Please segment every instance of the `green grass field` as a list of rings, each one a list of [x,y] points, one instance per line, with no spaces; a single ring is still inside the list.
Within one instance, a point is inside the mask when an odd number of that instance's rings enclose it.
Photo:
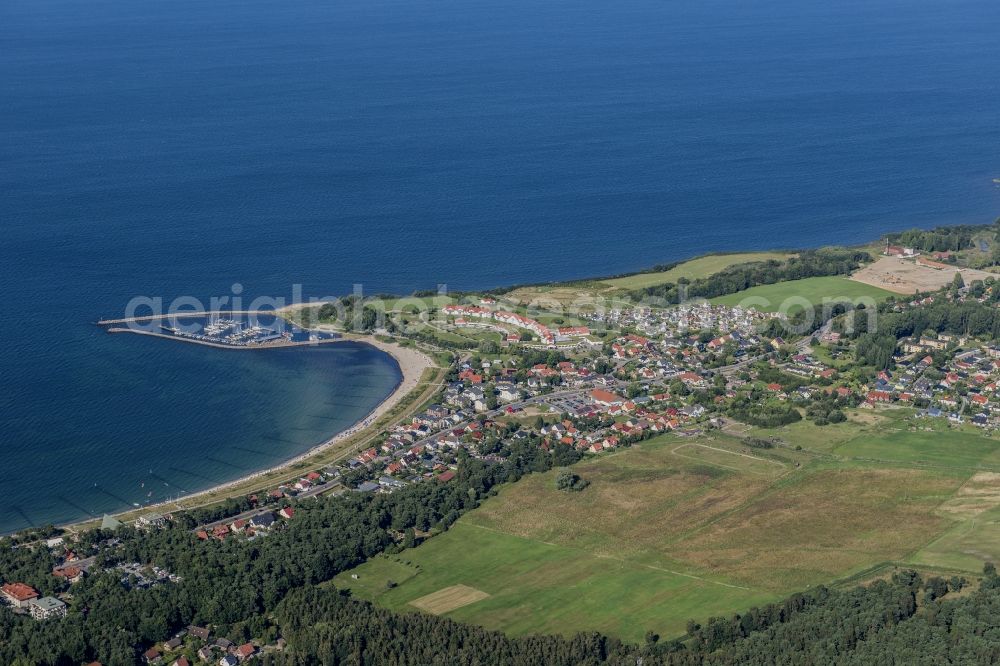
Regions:
[[[712,303],[734,306],[739,305],[769,312],[778,312],[787,301],[787,313],[801,309],[803,300],[814,305],[822,304],[825,300],[870,298],[877,302],[893,294],[888,291],[838,276],[828,276],[789,281],[755,287],[739,292],[711,299]]]
[[[772,260],[782,260],[792,255],[787,253],[769,252],[726,254],[705,256],[681,263],[668,271],[638,274],[601,281],[604,284],[623,289],[637,289],[667,283],[676,282],[678,278],[698,279],[710,276],[730,266],[743,263]]]
[[[979,571],[985,561],[995,562],[1000,561],[1000,498],[993,496],[993,506],[985,512],[967,518],[914,554],[909,561],[916,565],[924,565],[942,567],[972,572]]]
[[[1000,443],[975,432],[954,430],[949,431],[901,429],[882,433],[871,432],[862,434],[834,448],[833,452],[838,455],[860,459],[868,459],[879,462],[905,464],[972,471],[979,469],[1000,471]]]
[[[506,534],[463,520],[442,536],[436,537],[414,550],[395,556],[379,557],[354,570],[357,581],[344,574],[334,581],[337,586],[351,588],[353,593],[393,609],[414,611],[412,602],[451,586],[464,585],[488,593],[489,597],[445,613],[453,619],[501,628],[512,634],[543,633],[572,634],[579,630],[603,630],[637,641],[650,626],[671,635],[683,632],[684,620],[707,611],[721,613],[734,605],[750,607],[777,598],[771,593],[727,587],[629,561],[606,557],[569,547]],[[398,586],[387,590],[387,581],[397,582]]]
[[[573,469],[591,484],[583,492],[556,491],[552,473],[530,475],[506,487],[446,532],[398,555],[377,558],[337,578],[336,584],[391,608],[413,610],[415,601],[453,618],[512,633],[602,631],[636,642],[650,628],[664,636],[681,635],[686,619],[741,611],[814,584],[834,582],[884,562],[904,562],[977,572],[986,556],[1000,556],[1000,466],[997,441],[939,424],[933,430],[901,409],[887,412],[854,411],[848,423],[822,428],[802,421],[786,428],[750,431],[779,438],[786,445],[766,451],[745,448],[738,439],[720,433],[691,439],[665,435],[632,448],[583,461]]]

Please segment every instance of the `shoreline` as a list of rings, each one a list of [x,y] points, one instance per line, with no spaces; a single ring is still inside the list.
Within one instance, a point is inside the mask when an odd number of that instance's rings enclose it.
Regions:
[[[425,370],[439,367],[428,355],[416,349],[393,342],[384,342],[369,334],[351,334],[329,329],[340,337],[330,339],[247,346],[227,345],[156,332],[113,327],[118,325],[172,318],[192,318],[217,315],[263,315],[280,317],[297,326],[291,318],[298,309],[323,306],[323,300],[290,304],[273,310],[223,310],[147,315],[115,319],[103,319],[95,323],[106,328],[109,333],[134,333],[222,349],[259,349],[295,347],[351,341],[370,345],[390,355],[399,366],[402,378],[393,391],[360,420],[304,452],[277,465],[176,498],[109,514],[118,518],[169,507],[183,510],[195,507],[177,507],[177,503],[222,492],[271,474],[279,473],[319,455],[345,440],[362,432],[400,403],[402,399],[418,386]],[[509,293],[517,289],[541,286],[571,285],[656,272],[665,266],[637,270],[610,276],[519,284],[482,290],[476,293]],[[755,249],[729,252],[721,251],[704,253],[669,263],[671,267],[706,256],[752,254]],[[58,525],[65,529],[73,529],[100,519],[95,517]],[[862,249],[870,247],[875,241],[841,247]],[[873,253],[878,262],[878,253]]]
[[[336,433],[305,451],[276,465],[249,473],[237,478],[175,498],[106,514],[119,519],[128,516],[171,509],[182,510],[196,507],[179,507],[178,503],[216,494],[289,469],[324,453],[338,444],[363,432],[398,405],[403,399],[419,386],[425,370],[438,367],[431,357],[421,351],[392,342],[386,342],[367,336],[344,336],[328,340],[276,345],[272,348],[283,348],[314,345],[318,343],[353,342],[369,345],[389,355],[399,367],[401,378],[391,392],[363,417],[347,428]],[[268,346],[250,347],[238,347],[206,343],[196,340],[187,340],[182,337],[148,332],[121,329],[114,332],[128,332],[204,345],[224,349],[268,349]],[[92,517],[87,519],[61,524],[57,526],[70,531],[96,521],[101,521],[101,517]]]

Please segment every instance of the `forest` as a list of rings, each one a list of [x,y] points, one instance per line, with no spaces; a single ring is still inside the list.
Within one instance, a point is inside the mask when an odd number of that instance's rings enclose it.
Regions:
[[[931,230],[913,229],[889,235],[888,239],[892,243],[927,252],[952,252],[966,249],[972,247],[974,237],[988,231],[996,231],[996,225],[956,225],[958,226],[939,227]]]
[[[285,529],[256,540],[199,541],[190,529],[195,520],[181,517],[164,530],[141,531],[132,527],[86,532],[74,547],[84,557],[101,546],[96,567],[105,570],[73,586],[70,616],[55,623],[39,623],[0,607],[0,663],[77,664],[98,660],[106,666],[135,663],[141,650],[190,624],[211,625],[235,640],[272,635],[276,630],[269,618],[274,609],[291,591],[319,584],[379,553],[397,547],[391,534],[406,530],[447,529],[462,513],[476,507],[499,484],[517,480],[521,475],[571,463],[575,459],[549,454],[530,442],[509,443],[510,457],[503,463],[489,464],[460,453],[459,472],[450,483],[415,484],[390,495],[354,493],[297,504],[295,519]],[[14,548],[9,539],[0,541],[0,574],[3,582],[22,581],[50,594],[62,583],[51,574],[56,562],[45,547]],[[154,563],[181,577],[181,582],[145,588],[130,586],[108,568],[120,562]],[[215,513],[202,511],[197,516],[211,518]]]

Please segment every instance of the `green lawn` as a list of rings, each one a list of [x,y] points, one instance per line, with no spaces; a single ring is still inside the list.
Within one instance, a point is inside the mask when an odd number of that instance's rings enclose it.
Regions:
[[[682,263],[667,271],[639,274],[605,280],[601,283],[618,288],[627,289],[638,289],[666,283],[676,282],[678,278],[685,277],[692,280],[707,277],[735,264],[772,260],[782,260],[792,255],[786,253],[766,252],[747,253],[712,255],[694,259]]]
[[[786,308],[785,312],[793,312],[801,309],[803,301],[817,305],[829,300],[871,298],[877,302],[893,294],[888,291],[838,276],[828,276],[789,281],[755,287],[739,292],[711,299],[712,303],[734,306],[739,305],[755,308],[762,311],[776,312]]]
[[[933,466],[945,469],[960,469],[972,471],[978,469],[1000,470],[1000,442],[987,438],[976,432],[953,430],[914,430],[907,428],[882,433],[870,432],[862,434],[836,447],[833,451],[836,455],[873,461]],[[913,420],[918,426],[922,425],[919,420]]]
[[[480,341],[487,341],[500,342],[505,338],[498,332],[493,330],[475,327],[455,327],[452,332],[469,339]]]
[[[344,573],[334,581],[337,586],[350,588],[354,594],[396,610],[414,610],[410,602],[453,585],[467,585],[491,596],[445,613],[449,618],[502,629],[511,634],[552,633],[568,635],[587,630],[604,631],[638,642],[648,628],[669,635],[683,634],[686,619],[767,602],[778,598],[772,593],[750,591],[711,583],[639,564],[599,556],[572,548],[496,532],[462,520],[444,535],[432,539],[415,550],[395,556],[375,558],[353,571],[357,580]],[[398,587],[387,589],[387,580],[398,582]],[[389,558],[399,558],[411,564],[402,564]]]
[[[838,358],[834,358],[831,347],[821,344],[812,346],[812,354],[823,364],[839,370],[852,366],[854,361],[852,352],[843,352]]]
[[[956,525],[913,555],[909,561],[917,565],[927,565],[957,569],[974,573],[981,570],[983,563],[989,561],[994,563],[1000,561],[1000,509],[997,505],[1000,498],[993,496],[994,506],[986,512],[972,516]]]
[[[394,297],[376,302],[381,305],[385,311],[394,312],[421,312],[442,307],[456,302],[455,298],[445,295],[434,295],[436,296],[416,297],[410,296],[398,297]]]

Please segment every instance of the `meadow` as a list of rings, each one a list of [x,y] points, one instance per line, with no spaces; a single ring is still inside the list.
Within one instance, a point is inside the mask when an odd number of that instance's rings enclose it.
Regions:
[[[825,428],[802,422],[786,428],[750,432],[779,438],[781,446],[768,450],[749,449],[737,438],[717,432],[690,439],[664,435],[628,449],[582,461],[573,470],[591,484],[581,492],[556,491],[553,473],[531,475],[505,487],[449,529],[414,549],[375,559],[337,578],[337,585],[392,609],[431,612],[515,634],[599,630],[636,642],[650,629],[664,636],[681,636],[687,620],[740,611],[816,584],[832,584],[886,563],[941,567],[971,575],[982,567],[982,556],[1000,553],[1000,508],[1000,475],[982,477],[1000,452],[999,443],[974,432],[948,428],[927,430],[921,421],[901,411],[888,415],[854,411],[849,422]],[[975,549],[981,533],[986,544]]]
[[[682,262],[667,271],[645,272],[614,278],[586,280],[573,282],[520,287],[504,295],[505,300],[520,305],[531,305],[557,312],[571,311],[575,308],[585,309],[596,302],[606,307],[631,290],[675,282],[682,276],[691,280],[708,277],[733,265],[751,262],[784,259],[793,255],[779,252],[740,253],[709,255]]]
[[[616,278],[601,280],[602,284],[622,289],[639,289],[667,283],[674,283],[682,277],[692,280],[708,277],[729,267],[737,264],[773,260],[783,260],[793,255],[788,253],[774,252],[757,252],[753,253],[721,254],[704,256],[683,262],[666,271],[642,273]]]

